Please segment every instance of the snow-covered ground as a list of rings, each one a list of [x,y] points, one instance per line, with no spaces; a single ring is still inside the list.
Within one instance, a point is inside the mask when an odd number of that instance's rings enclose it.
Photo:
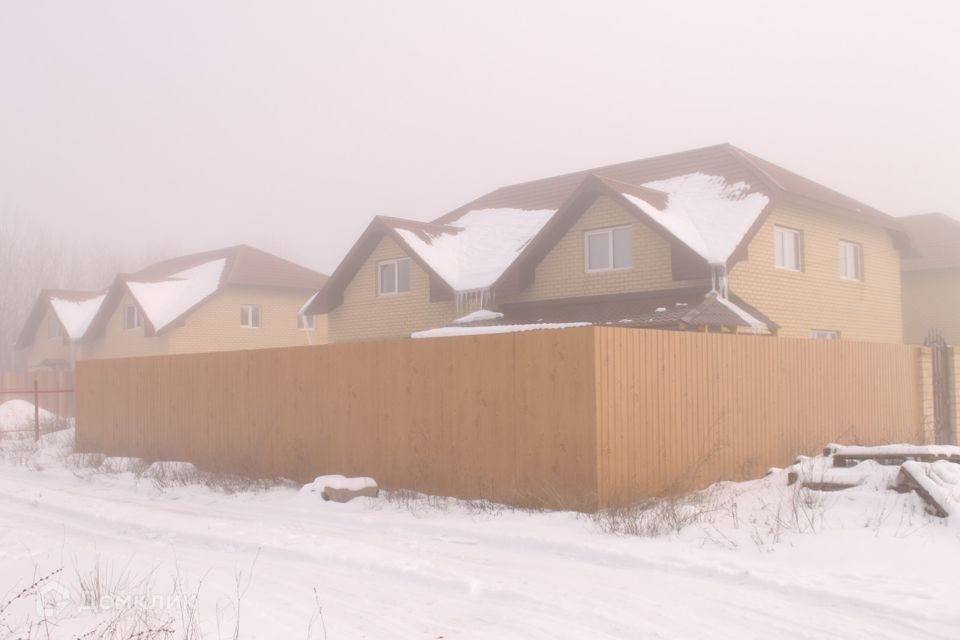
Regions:
[[[189,466],[172,465],[173,473],[142,473],[143,466],[113,459],[104,469],[137,468],[142,474],[101,472],[98,457],[69,456],[72,430],[46,436],[38,453],[30,441],[0,441],[0,601],[1,638],[26,637],[26,625],[41,623],[30,638],[71,638],[96,629],[90,637],[233,638],[294,638],[715,638],[957,638],[960,621],[960,525],[928,516],[917,495],[888,492],[874,482],[842,493],[820,494],[787,486],[784,471],[753,482],[720,485],[694,497],[600,517],[563,513],[540,513],[405,495],[339,504],[321,501],[318,493],[285,486],[235,491],[190,484]],[[32,592],[42,591],[48,610],[38,612]],[[131,636],[132,628],[173,631]],[[60,570],[35,589],[28,588],[39,578]]]

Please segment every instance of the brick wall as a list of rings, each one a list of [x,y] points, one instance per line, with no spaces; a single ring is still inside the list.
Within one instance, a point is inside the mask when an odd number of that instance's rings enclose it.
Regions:
[[[368,258],[345,290],[342,304],[329,314],[329,336],[331,342],[407,337],[411,332],[443,326],[451,322],[457,317],[455,303],[451,301],[430,302],[429,276],[416,262],[411,260],[410,276],[411,282],[410,291],[402,294],[378,296],[377,263],[384,260],[406,257],[405,251],[391,238],[384,238]]]
[[[301,330],[297,328],[298,311],[312,294],[306,291],[294,290],[281,290],[270,288],[229,286],[186,317],[184,325],[172,329],[169,333],[169,354],[188,353],[324,344],[327,340],[327,327],[326,316],[317,316],[315,331]],[[261,328],[245,328],[240,325],[240,307],[245,304],[261,305]]]
[[[670,245],[665,239],[608,197],[601,197],[587,210],[537,267],[535,282],[526,290],[517,295],[498,299],[500,303],[539,300],[664,289],[708,283],[708,281],[676,281],[672,279]],[[588,273],[585,269],[584,236],[586,231],[630,224],[633,231],[633,268],[613,271]]]
[[[131,296],[127,293],[113,311],[106,325],[103,335],[97,340],[84,344],[80,355],[80,359],[97,359],[160,355],[168,353],[168,339],[166,335],[156,336],[146,336],[144,327],[129,329],[125,328],[125,308],[133,303]]]
[[[780,336],[806,338],[813,329],[839,331],[843,339],[889,342],[901,342],[903,336],[900,302],[900,269],[899,254],[888,232],[876,226],[849,221],[837,216],[795,206],[780,205],[770,216],[749,245],[749,259],[736,264],[730,274],[730,289],[780,324]],[[803,231],[804,268],[800,273],[774,268],[774,225],[782,225]],[[861,243],[863,247],[864,278],[861,282],[840,279],[839,246],[841,239]]]

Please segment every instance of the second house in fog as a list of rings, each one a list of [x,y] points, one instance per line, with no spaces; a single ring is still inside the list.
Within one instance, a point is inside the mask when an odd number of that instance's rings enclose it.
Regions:
[[[941,213],[931,213],[900,218],[909,234],[916,254],[903,260],[903,311],[905,342],[921,345],[932,331],[939,332],[951,345],[960,345],[960,221]]]
[[[578,323],[680,330],[746,332],[794,337],[895,342],[902,341],[900,255],[909,243],[897,219],[730,145],[720,145],[503,187],[431,222],[379,217],[374,219],[323,288],[304,309],[329,316],[329,339],[339,341],[567,326]]]
[[[20,360],[29,369],[72,369],[76,360],[219,351],[326,343],[326,317],[299,315],[304,300],[326,281],[326,276],[252,247],[243,245],[184,256],[154,264],[136,273],[119,275],[108,289],[94,292],[47,290],[41,293],[16,344]]]

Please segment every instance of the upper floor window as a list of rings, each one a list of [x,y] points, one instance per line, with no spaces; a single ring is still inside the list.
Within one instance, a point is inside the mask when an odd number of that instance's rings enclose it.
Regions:
[[[819,330],[815,329],[810,331],[809,337],[812,339],[833,340],[840,340],[840,335],[839,331],[831,330]]]
[[[606,271],[618,269],[627,269],[633,267],[632,244],[632,226],[627,226],[618,227],[589,231],[585,233],[585,268],[587,272]]]
[[[316,319],[315,315],[307,315],[297,314],[297,328],[301,330],[307,330],[311,331],[315,330],[316,326]]]
[[[863,280],[863,268],[862,245],[857,243],[846,241],[841,241],[839,245],[840,253],[840,276],[842,279],[858,281]]]
[[[260,328],[262,317],[260,305],[240,305],[240,326],[244,328]]]
[[[388,295],[408,292],[410,289],[410,258],[401,258],[397,259],[384,261],[378,263],[378,293],[381,295]]]
[[[62,326],[58,318],[53,313],[48,317],[47,328],[47,334],[48,338],[59,338],[63,336]]]
[[[795,271],[802,271],[802,232],[798,230],[785,227],[776,226],[774,229],[774,249],[775,265],[777,268]]]
[[[143,319],[139,309],[136,305],[130,304],[125,306],[124,313],[124,325],[125,329],[130,329],[141,328],[143,325]]]

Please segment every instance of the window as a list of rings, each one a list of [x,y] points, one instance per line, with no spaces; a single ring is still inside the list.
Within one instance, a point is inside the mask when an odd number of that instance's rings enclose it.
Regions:
[[[862,245],[856,243],[845,241],[841,241],[839,246],[840,252],[840,278],[847,280],[859,281],[863,279]]]
[[[311,331],[315,330],[316,324],[316,319],[315,315],[306,315],[298,314],[297,319],[297,328],[301,330],[307,330]]]
[[[831,330],[811,330],[809,336],[811,339],[832,340],[840,340],[840,335],[839,331]]]
[[[138,306],[132,305],[126,305],[124,311],[124,323],[125,329],[130,329],[141,328],[143,325],[143,319]]]
[[[62,325],[55,315],[51,314],[48,318],[47,329],[48,338],[58,338],[62,337]]]
[[[801,233],[799,230],[776,226],[774,229],[774,237],[775,245],[774,249],[775,257],[775,265],[777,268],[795,271],[801,271],[802,265],[802,250]]]
[[[410,291],[410,262],[409,258],[394,259],[378,263],[378,291],[380,295],[391,295]]]
[[[620,227],[590,231],[585,234],[585,268],[587,272],[606,271],[620,269],[627,269],[633,267],[632,252],[632,226]]]
[[[240,310],[240,325],[244,328],[261,328],[261,305],[241,305]]]

